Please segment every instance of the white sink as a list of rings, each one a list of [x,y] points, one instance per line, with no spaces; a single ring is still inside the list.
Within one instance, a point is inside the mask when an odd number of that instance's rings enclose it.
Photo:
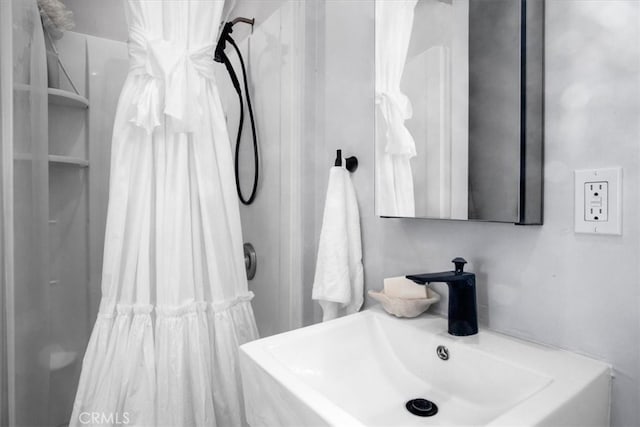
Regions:
[[[604,426],[609,424],[610,367],[603,363],[565,351],[534,344],[486,330],[472,337],[454,337],[447,334],[447,320],[427,314],[415,319],[400,319],[387,315],[377,307],[354,315],[255,341],[242,346],[240,357],[248,423],[253,427],[323,425],[350,426],[474,425],[517,426],[549,425]],[[408,412],[404,403],[415,398],[425,398],[437,404],[438,413],[431,417],[419,417]],[[441,361],[435,350],[441,345],[447,348],[450,359]]]

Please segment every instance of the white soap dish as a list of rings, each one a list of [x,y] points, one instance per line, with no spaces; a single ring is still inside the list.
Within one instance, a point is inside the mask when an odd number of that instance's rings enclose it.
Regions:
[[[431,289],[427,287],[427,298],[413,298],[409,299],[388,297],[383,290],[381,292],[369,291],[368,293],[371,297],[380,302],[385,311],[398,317],[415,317],[426,311],[432,304],[437,303],[440,299],[440,295]]]

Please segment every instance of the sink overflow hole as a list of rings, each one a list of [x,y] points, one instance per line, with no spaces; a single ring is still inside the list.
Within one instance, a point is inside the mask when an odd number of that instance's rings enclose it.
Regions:
[[[425,417],[429,417],[434,415],[438,413],[438,408],[436,404],[426,399],[422,398],[417,398],[409,401],[405,405],[407,410],[411,413],[418,416]]]
[[[445,361],[449,359],[449,352],[447,348],[447,347],[440,345],[436,348],[436,352],[438,356],[440,359]]]

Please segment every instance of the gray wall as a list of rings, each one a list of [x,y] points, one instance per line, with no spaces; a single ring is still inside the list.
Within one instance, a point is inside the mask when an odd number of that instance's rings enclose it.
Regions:
[[[99,37],[121,41],[127,41],[127,28],[124,5],[126,0],[64,0],[65,5],[74,13],[75,26],[74,31]],[[243,16],[256,19],[256,23],[259,25],[278,9],[284,0],[230,0],[226,2],[224,15],[226,16],[226,9],[229,5],[234,6],[230,13],[230,17]],[[234,38],[238,41],[245,37],[249,33],[243,29],[238,28],[238,32],[234,33]]]
[[[125,0],[62,0],[68,9],[72,11],[74,15],[75,27],[73,31],[81,33],[114,40],[123,41],[127,41],[127,27],[124,8]]]
[[[614,366],[612,422],[616,426],[640,425],[639,405],[640,273],[638,174],[640,157],[640,59],[639,44],[640,1],[548,0],[546,13],[545,162],[544,227],[429,220],[381,219],[374,216],[373,183],[374,99],[373,1],[369,0],[328,1],[311,21],[323,20],[315,33],[317,53],[309,53],[308,98],[323,104],[308,108],[307,117],[316,114],[307,129],[305,177],[305,219],[307,227],[305,260],[306,322],[318,321],[318,306],[309,300],[328,171],[335,148],[342,147],[347,155],[357,154],[361,166],[353,176],[361,210],[366,288],[380,289],[384,277],[451,268],[450,259],[463,255],[470,263],[467,270],[477,272],[481,321],[495,330],[579,352],[609,362]],[[615,166],[624,167],[623,236],[578,235],[573,232],[573,169]]]

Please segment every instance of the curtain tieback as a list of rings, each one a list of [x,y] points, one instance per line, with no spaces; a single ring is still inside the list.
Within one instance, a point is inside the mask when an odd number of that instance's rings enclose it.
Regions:
[[[386,128],[385,134],[386,140],[385,151],[391,155],[402,155],[410,157],[416,156],[416,149],[414,140],[410,133],[404,124],[405,120],[411,118],[413,113],[411,103],[407,96],[399,92],[393,93],[381,91],[376,91],[375,101],[379,108]]]
[[[143,128],[149,133],[162,123],[162,113],[173,118],[173,129],[177,132],[190,132],[195,130],[202,121],[205,109],[202,104],[203,94],[207,80],[214,80],[213,44],[189,50],[163,39],[149,37],[142,30],[134,28],[130,31],[129,52],[132,73],[148,76],[147,81],[143,84],[133,105],[130,121]]]

